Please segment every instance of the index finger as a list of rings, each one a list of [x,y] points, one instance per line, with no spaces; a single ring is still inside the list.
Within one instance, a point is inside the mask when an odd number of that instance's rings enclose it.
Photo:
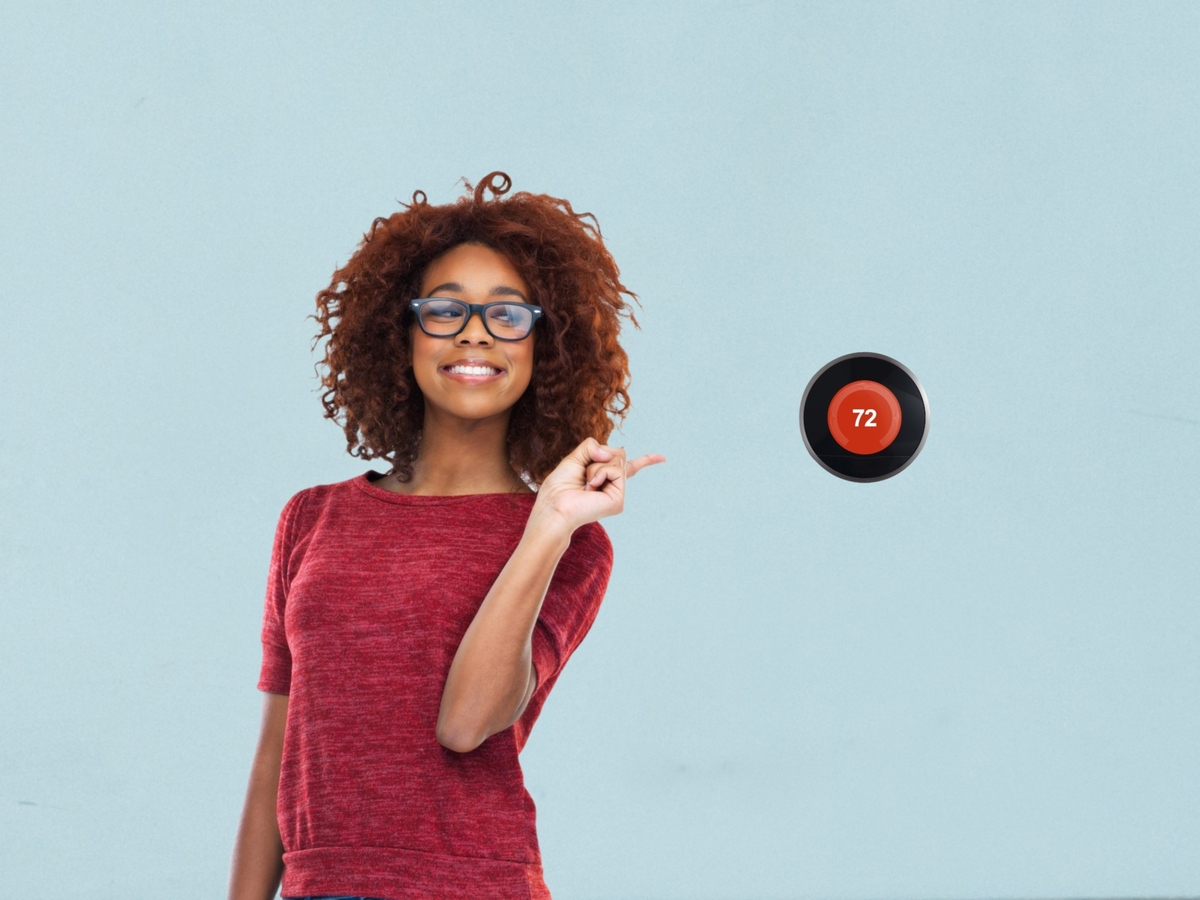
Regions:
[[[647,454],[626,463],[626,478],[631,477],[642,468],[651,465],[665,462],[665,456],[658,454]]]

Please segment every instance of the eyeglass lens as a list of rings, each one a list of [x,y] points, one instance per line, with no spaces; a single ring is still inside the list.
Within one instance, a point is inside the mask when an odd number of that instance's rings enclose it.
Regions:
[[[426,332],[433,335],[452,336],[463,328],[469,309],[466,305],[454,300],[436,299],[424,302],[420,307],[420,324]],[[527,336],[533,324],[533,313],[521,305],[501,303],[489,306],[484,311],[485,328],[495,337],[502,339],[519,339]]]

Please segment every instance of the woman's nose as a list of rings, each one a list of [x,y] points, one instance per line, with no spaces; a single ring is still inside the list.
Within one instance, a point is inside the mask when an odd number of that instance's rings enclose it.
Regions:
[[[464,328],[456,337],[456,343],[465,344],[490,344],[493,339],[485,327],[481,313],[472,311]]]

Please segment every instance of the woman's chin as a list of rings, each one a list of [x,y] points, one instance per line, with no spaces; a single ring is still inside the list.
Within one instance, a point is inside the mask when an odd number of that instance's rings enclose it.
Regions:
[[[452,418],[470,422],[479,422],[492,419],[505,414],[510,410],[512,405],[501,402],[485,403],[474,402],[476,403],[457,403],[435,404],[442,414]]]

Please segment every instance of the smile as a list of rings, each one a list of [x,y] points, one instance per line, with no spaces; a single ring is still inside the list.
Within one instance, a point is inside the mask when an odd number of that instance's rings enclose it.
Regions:
[[[488,364],[480,363],[459,363],[448,365],[440,366],[438,370],[440,374],[460,384],[467,385],[481,385],[493,383],[500,380],[505,374],[504,370]]]

